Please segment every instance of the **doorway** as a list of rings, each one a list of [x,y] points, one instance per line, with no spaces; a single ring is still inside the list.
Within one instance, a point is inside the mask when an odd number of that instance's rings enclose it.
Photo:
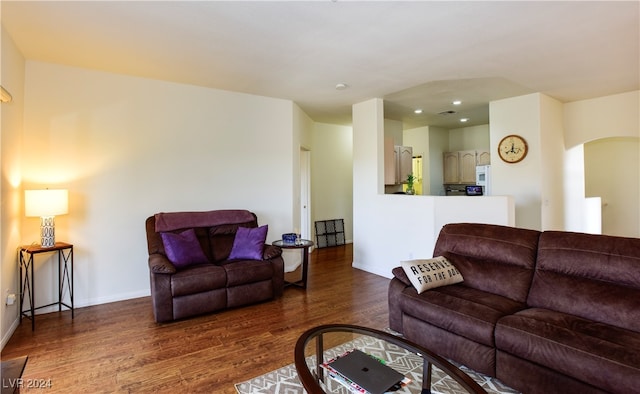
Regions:
[[[412,157],[412,173],[414,176],[414,189],[415,195],[423,195],[423,175],[422,177],[423,160],[421,155]],[[406,191],[408,185],[403,185],[403,190]]]

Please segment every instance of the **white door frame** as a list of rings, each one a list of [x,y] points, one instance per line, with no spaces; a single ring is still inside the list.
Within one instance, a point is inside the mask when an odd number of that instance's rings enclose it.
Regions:
[[[300,227],[301,238],[312,240],[311,223],[311,199],[310,195],[311,189],[311,178],[310,157],[311,151],[302,147],[300,149]]]

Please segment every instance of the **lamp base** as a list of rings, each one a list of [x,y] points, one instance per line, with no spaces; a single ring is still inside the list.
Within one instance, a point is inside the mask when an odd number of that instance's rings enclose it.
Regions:
[[[55,216],[42,216],[41,219],[40,232],[41,230],[41,247],[51,247],[55,246]]]

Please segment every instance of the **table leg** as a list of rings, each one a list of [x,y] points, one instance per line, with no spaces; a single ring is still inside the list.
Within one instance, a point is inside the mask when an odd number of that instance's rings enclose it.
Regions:
[[[428,361],[425,360],[423,364],[423,377],[421,394],[431,394],[431,389],[430,391],[432,378],[431,376],[432,368],[432,364]]]
[[[62,266],[62,250],[58,250],[58,292],[59,296],[58,301],[59,313],[62,309],[62,296],[64,285],[64,280]]]
[[[316,377],[319,382],[324,382],[324,372],[322,366],[321,366],[324,361],[324,354],[323,336],[321,333],[316,339]]]
[[[303,260],[302,265],[302,287],[306,289],[307,283],[308,268],[309,258],[309,248],[305,246],[302,250],[303,256],[302,255]]]
[[[70,249],[71,269],[71,276],[70,293],[71,307],[72,315],[72,319],[74,319],[74,267],[74,257],[73,252],[74,254],[73,247]]]
[[[31,315],[32,331],[36,330],[35,329],[35,291],[34,264],[35,266],[34,261],[33,254],[30,254],[30,260],[29,258],[31,269],[31,286],[30,305]]]
[[[29,298],[29,309],[31,316],[30,316],[32,327],[32,331],[35,330],[35,321],[34,316],[35,312],[34,297],[35,297],[34,290],[33,276],[34,274],[34,259],[33,254],[21,250],[19,255],[20,269],[20,323],[25,314],[24,305],[24,300],[25,296]],[[25,254],[29,256],[25,259]]]
[[[24,293],[23,274],[24,260],[23,251],[21,250],[19,251],[20,279],[19,299],[20,315],[20,323],[21,323],[23,315],[22,310],[23,312]]]
[[[73,268],[73,248],[70,248],[66,256],[65,255],[63,250],[60,250],[62,261],[58,264],[62,266],[60,279],[61,279],[59,290],[59,307],[64,306],[68,307],[71,311],[73,320],[74,316],[74,298],[73,291],[74,293]],[[69,293],[70,304],[68,305],[63,302],[63,293],[64,291],[65,279],[66,281]]]

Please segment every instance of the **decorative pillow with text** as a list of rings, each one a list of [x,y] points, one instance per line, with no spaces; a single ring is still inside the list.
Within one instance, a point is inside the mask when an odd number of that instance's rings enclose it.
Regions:
[[[452,263],[442,256],[440,256],[430,259],[420,259],[401,262],[401,266],[409,279],[419,294],[429,289],[462,282],[463,278],[461,274]]]

